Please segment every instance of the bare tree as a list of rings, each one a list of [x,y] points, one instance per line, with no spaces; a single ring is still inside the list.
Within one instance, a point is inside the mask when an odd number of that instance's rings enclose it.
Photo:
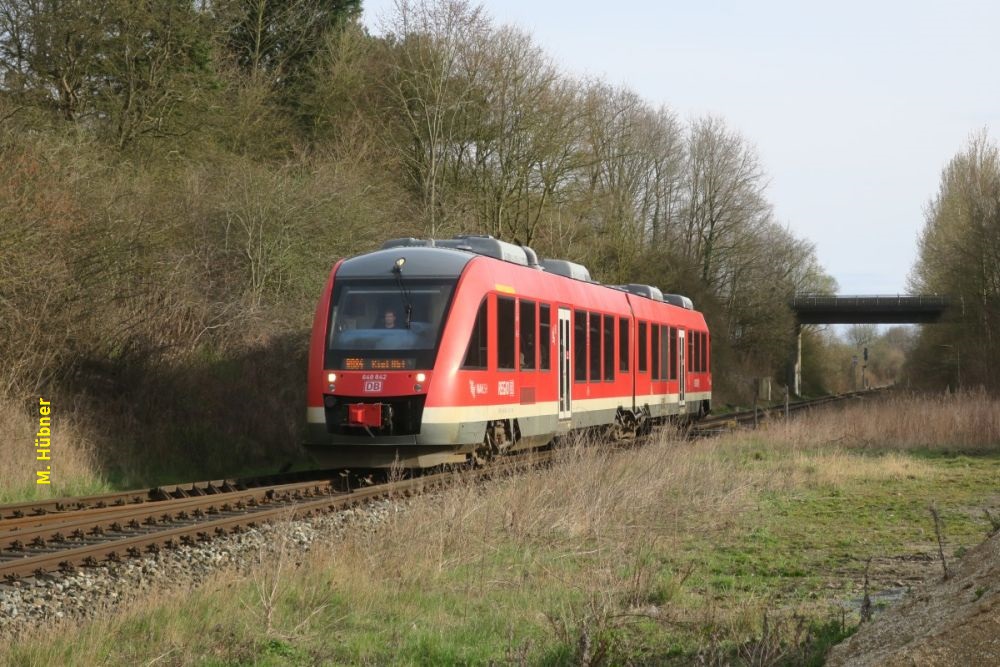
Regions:
[[[386,83],[393,110],[402,119],[403,135],[392,142],[421,197],[423,211],[431,236],[436,235],[443,222],[440,210],[443,175],[454,162],[469,112],[476,100],[484,55],[480,45],[487,41],[492,30],[480,7],[474,7],[464,0],[445,0],[441,2],[398,0],[394,13],[385,27],[390,45],[390,69]]]
[[[696,120],[689,130],[686,188],[686,208],[681,240],[686,255],[699,260],[701,280],[708,286],[717,286],[719,279],[718,269],[725,264],[728,256],[738,252],[743,239],[752,234],[753,228],[769,218],[771,209],[763,194],[765,184],[764,175],[755,153],[737,133],[727,130],[722,121],[712,116]]]
[[[964,376],[964,383],[981,383],[994,387],[1000,386],[997,379],[1000,368],[1000,261],[1000,149],[984,130],[971,137],[965,150],[958,154],[943,170],[939,192],[927,208],[925,226],[919,241],[919,255],[910,280],[911,288],[919,292],[949,294],[958,301],[954,310],[954,326],[945,331],[928,328],[921,337],[920,357],[931,358],[939,356],[942,348],[951,349],[955,358],[955,377]]]

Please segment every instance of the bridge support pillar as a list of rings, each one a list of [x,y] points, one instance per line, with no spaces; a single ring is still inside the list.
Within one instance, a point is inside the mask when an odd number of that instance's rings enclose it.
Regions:
[[[796,397],[801,396],[801,369],[802,347],[802,324],[796,323],[790,351],[790,357],[788,365],[788,371],[787,384],[790,394]]]

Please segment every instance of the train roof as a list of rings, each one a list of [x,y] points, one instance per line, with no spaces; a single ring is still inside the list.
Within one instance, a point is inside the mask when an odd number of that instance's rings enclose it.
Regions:
[[[379,277],[392,278],[397,261],[402,258],[404,275],[408,278],[458,277],[475,255],[455,249],[432,247],[407,247],[403,248],[399,247],[391,247],[344,260],[337,274],[339,278],[375,278]]]
[[[540,262],[531,248],[498,240],[491,236],[461,235],[450,239],[420,239],[411,237],[394,239],[385,242],[380,250],[344,260],[338,272],[338,278],[356,278],[391,277],[399,260],[407,278],[436,277],[458,277],[475,256],[484,256],[586,283],[598,285],[623,291],[655,301],[693,310],[693,302],[685,296],[664,293],[655,286],[638,284],[616,285],[603,285],[593,280],[588,269],[584,266],[570,261],[558,259],[544,259]]]

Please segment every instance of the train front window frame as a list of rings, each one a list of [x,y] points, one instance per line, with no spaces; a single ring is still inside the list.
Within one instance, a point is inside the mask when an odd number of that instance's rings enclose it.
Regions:
[[[408,280],[403,291],[395,280],[380,278],[350,279],[336,280],[330,298],[330,306],[324,350],[324,366],[330,369],[364,369],[433,368],[455,292],[456,278],[416,278]],[[394,322],[384,315],[391,309],[395,315]]]

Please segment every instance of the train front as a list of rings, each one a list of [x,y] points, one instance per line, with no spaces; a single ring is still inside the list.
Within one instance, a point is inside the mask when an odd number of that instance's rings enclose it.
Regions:
[[[397,465],[408,469],[465,461],[447,435],[423,425],[424,406],[435,381],[435,361],[459,277],[472,256],[455,250],[426,247],[399,247],[386,249],[345,260],[335,267],[315,315],[310,350],[307,407],[307,447],[319,464],[329,467],[382,468]]]

